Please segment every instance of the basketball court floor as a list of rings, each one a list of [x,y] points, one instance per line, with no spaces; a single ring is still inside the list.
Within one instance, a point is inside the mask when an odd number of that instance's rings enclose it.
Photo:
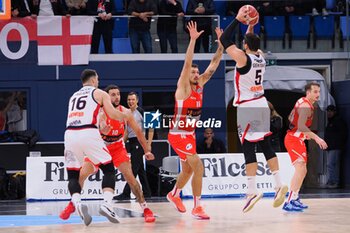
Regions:
[[[350,193],[336,193],[330,194],[308,194],[303,196],[305,204],[310,207],[302,213],[288,213],[279,208],[272,208],[272,198],[262,198],[249,213],[242,213],[244,198],[205,198],[202,202],[207,212],[211,216],[211,220],[197,220],[191,217],[191,209],[194,202],[190,199],[183,201],[188,211],[183,214],[176,211],[174,207],[161,197],[149,201],[149,206],[157,216],[156,223],[145,223],[139,206],[135,201],[117,202],[113,205],[121,220],[120,224],[114,224],[98,214],[99,205],[100,201],[84,201],[88,205],[90,214],[94,217],[92,222],[87,228],[75,212],[68,221],[59,220],[58,214],[66,205],[67,201],[37,202],[13,201],[0,201],[0,233],[45,233],[49,232],[72,233],[86,232],[91,233],[103,232],[138,233],[227,233],[236,232],[240,233],[265,232],[294,233],[315,232],[319,233],[326,232],[350,232]]]

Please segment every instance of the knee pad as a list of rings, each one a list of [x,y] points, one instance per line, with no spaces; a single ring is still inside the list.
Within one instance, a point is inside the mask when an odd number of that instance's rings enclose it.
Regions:
[[[75,193],[81,193],[81,187],[79,183],[79,171],[73,171],[69,170],[67,171],[68,175],[68,189],[71,195],[73,195]]]
[[[243,146],[243,151],[245,159],[245,164],[248,164],[257,162],[256,157],[255,149],[256,145],[256,143],[247,141],[248,140],[244,140]]]
[[[115,170],[112,162],[109,163],[104,165],[100,165],[100,169],[102,170],[104,174],[102,182],[102,189],[105,188],[112,188],[114,191],[115,185]]]
[[[270,137],[266,137],[264,140],[259,142],[259,144],[262,150],[266,160],[267,161],[275,157],[276,157],[276,155],[271,145],[270,141]]]

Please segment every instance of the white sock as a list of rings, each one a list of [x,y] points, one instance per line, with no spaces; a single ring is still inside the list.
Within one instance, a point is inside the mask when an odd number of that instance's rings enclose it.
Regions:
[[[272,172],[275,182],[275,186],[276,190],[281,187],[282,187],[282,184],[280,176],[279,170],[274,171]]]
[[[175,185],[172,191],[171,192],[174,198],[175,197],[179,197],[181,190],[182,189],[178,189],[176,185]]]
[[[103,194],[104,200],[104,202],[108,204],[112,204],[112,200],[113,200],[114,193],[107,191],[106,190]]]
[[[195,207],[200,206],[200,204],[201,196],[194,196],[194,208],[197,208]]]
[[[247,176],[248,182],[247,181],[248,189],[247,194],[249,195],[253,194],[257,194],[258,192],[256,186],[256,177],[254,176]]]
[[[288,204],[291,200],[295,200],[300,196],[298,195],[299,191],[300,190],[295,191],[290,190],[290,192],[287,200]]]
[[[81,202],[81,197],[80,193],[74,193],[72,196],[71,200],[75,207],[76,205],[77,207],[77,204]]]
[[[148,208],[147,203],[145,202],[141,203],[139,203],[143,211],[144,210],[147,208]]]

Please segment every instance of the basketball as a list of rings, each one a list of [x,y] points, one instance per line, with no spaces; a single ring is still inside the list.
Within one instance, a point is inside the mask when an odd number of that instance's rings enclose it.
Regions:
[[[239,11],[244,10],[248,10],[248,13],[249,19],[248,19],[245,21],[240,22],[246,25],[254,25],[258,23],[259,19],[259,14],[257,10],[256,10],[254,6],[250,5],[245,5],[241,7]]]

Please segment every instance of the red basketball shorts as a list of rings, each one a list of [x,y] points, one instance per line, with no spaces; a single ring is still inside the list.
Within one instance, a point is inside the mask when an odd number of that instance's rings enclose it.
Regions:
[[[302,161],[306,163],[307,161],[307,154],[306,147],[304,141],[297,137],[293,136],[288,133],[287,133],[285,137],[285,139],[284,143],[293,164],[297,161]]]
[[[185,161],[187,160],[187,156],[190,156],[196,154],[196,139],[194,134],[173,134],[169,133],[168,136],[168,140],[170,144],[176,153],[177,153],[181,160]]]

